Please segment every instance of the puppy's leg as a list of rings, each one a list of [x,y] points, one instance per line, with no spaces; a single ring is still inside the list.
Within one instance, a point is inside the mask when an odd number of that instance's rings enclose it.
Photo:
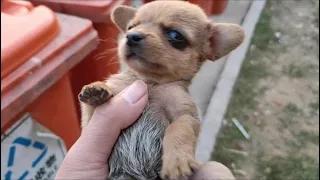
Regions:
[[[81,126],[82,130],[86,127],[90,120],[92,116],[95,109],[95,107],[84,103],[80,102],[81,110]]]
[[[102,82],[95,82],[88,85],[84,86],[81,92],[78,97],[81,102],[80,104],[81,106],[81,124],[82,130],[88,124],[91,118],[96,107],[108,101],[113,95],[106,84]]]
[[[177,179],[186,178],[190,176],[200,165],[195,161],[195,152],[196,144],[200,128],[200,123],[198,119],[196,119],[190,115],[182,115],[176,120],[171,124],[169,126],[166,130],[163,142],[163,163],[161,175],[163,179]]]

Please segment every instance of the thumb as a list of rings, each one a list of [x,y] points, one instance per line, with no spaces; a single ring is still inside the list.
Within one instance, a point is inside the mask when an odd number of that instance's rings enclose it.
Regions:
[[[101,106],[97,107],[89,123],[78,140],[70,150],[68,154],[73,152],[71,155],[75,158],[81,158],[80,161],[90,163],[90,162],[97,163],[101,162],[105,164],[107,160],[117,139],[120,134],[121,130],[126,128],[136,121],[141,114],[147,103],[148,99],[148,93],[146,84],[141,80],[135,82],[120,93],[111,99],[105,104]]]

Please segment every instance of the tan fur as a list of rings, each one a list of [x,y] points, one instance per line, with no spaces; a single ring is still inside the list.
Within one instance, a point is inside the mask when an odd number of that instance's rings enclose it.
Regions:
[[[126,46],[127,38],[120,39],[118,49],[120,60],[128,64],[129,70],[125,72],[111,76],[105,83],[108,89],[113,95],[117,94],[136,80],[141,79],[147,83],[149,92],[149,106],[156,106],[156,112],[153,116],[161,121],[160,117],[166,117],[171,123],[165,132],[163,143],[163,156],[162,177],[166,179],[176,179],[190,175],[198,166],[194,156],[196,143],[200,128],[200,123],[198,116],[197,109],[188,92],[188,87],[193,77],[200,67],[203,62],[208,58],[215,60],[227,54],[240,45],[244,37],[244,32],[240,26],[232,24],[220,24],[209,21],[204,13],[199,7],[186,2],[176,1],[157,1],[146,4],[137,10],[133,8],[125,6],[120,6],[115,9],[112,14],[112,20],[124,33],[137,32],[141,33],[145,36],[143,48],[139,52],[139,58],[133,60],[126,57],[125,53],[128,47]],[[168,27],[180,31],[189,42],[189,46],[182,51],[176,49],[171,46],[164,35],[162,27]],[[94,106],[82,103],[82,127],[84,128],[89,121],[94,110]],[[101,82],[89,85],[98,88],[102,87]]]
[[[213,50],[211,54],[210,53],[208,58],[213,60],[218,59],[224,56],[239,46],[243,41],[245,35],[243,32],[242,28],[238,25],[234,24],[222,23],[213,23],[212,26],[213,38],[211,39],[213,48]],[[214,55],[214,57],[211,56]]]
[[[178,179],[182,177],[187,177],[191,175],[194,171],[198,169],[199,165],[195,160],[194,156],[196,145],[196,143],[200,128],[199,120],[195,118],[188,114],[186,114],[181,116],[172,123],[167,129],[165,133],[163,144],[163,159],[162,174],[161,174],[164,179]]]
[[[129,22],[136,12],[136,9],[131,7],[126,6],[122,6],[122,8],[116,8],[113,12],[113,16],[111,16],[111,18],[113,22],[117,22],[117,26],[121,31],[125,31],[127,27],[128,22]]]

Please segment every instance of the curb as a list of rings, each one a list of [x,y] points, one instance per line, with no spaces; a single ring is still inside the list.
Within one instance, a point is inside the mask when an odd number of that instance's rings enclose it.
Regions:
[[[245,32],[246,36],[243,43],[239,48],[229,55],[221,74],[209,104],[207,108],[207,111],[203,121],[199,138],[196,151],[196,158],[199,162],[204,163],[210,161],[211,157],[211,153],[213,152],[217,136],[220,130],[222,122],[232,95],[233,87],[236,81],[240,71],[242,63],[244,60],[254,32],[255,26],[259,19],[266,2],[266,0],[256,0],[258,1],[253,1],[243,22],[242,26]]]

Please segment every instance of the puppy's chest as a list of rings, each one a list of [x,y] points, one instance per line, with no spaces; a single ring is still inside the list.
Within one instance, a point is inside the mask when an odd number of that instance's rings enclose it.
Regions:
[[[167,107],[165,105],[167,102],[168,104],[165,91],[162,91],[162,88],[154,87],[153,86],[149,92],[148,104],[147,105],[142,116],[144,118],[152,119],[156,121],[171,121],[170,117],[168,113]]]
[[[183,109],[185,104],[180,102],[188,101],[186,97],[182,95],[187,95],[188,97],[188,93],[181,88],[181,86],[171,83],[169,84],[165,84],[161,85],[151,86],[148,87],[149,91],[149,95],[148,104],[145,109],[145,116],[148,116],[148,118],[159,119],[164,119],[170,122],[172,122],[174,113],[177,113]]]

